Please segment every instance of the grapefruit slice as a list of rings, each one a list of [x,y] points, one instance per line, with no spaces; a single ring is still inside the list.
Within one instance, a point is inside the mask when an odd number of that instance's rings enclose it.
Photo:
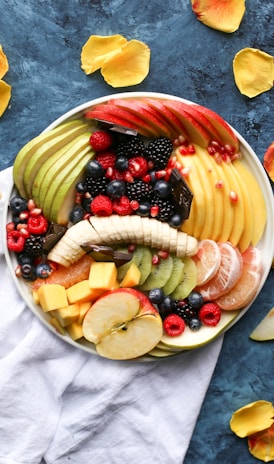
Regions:
[[[216,274],[221,263],[221,254],[220,249],[216,242],[210,239],[204,239],[199,242],[197,252],[192,258],[196,264],[197,272],[197,285],[200,286],[206,284]]]
[[[206,284],[198,287],[197,289],[202,295],[205,301],[214,300],[225,294],[229,292],[239,279],[241,277],[243,269],[243,259],[241,254],[238,249],[228,242],[217,243],[221,254],[221,262],[217,272],[213,278],[209,280]]]
[[[216,300],[216,301],[221,308],[225,310],[233,310],[242,308],[248,304],[252,300],[256,293],[260,284],[262,268],[262,261],[261,252],[255,247],[251,246],[242,254],[243,264],[243,270],[242,275],[230,291]]]

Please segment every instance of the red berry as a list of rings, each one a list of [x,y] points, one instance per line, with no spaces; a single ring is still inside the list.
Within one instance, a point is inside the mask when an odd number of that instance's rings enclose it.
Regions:
[[[112,137],[110,133],[105,131],[96,131],[91,135],[90,140],[89,139],[90,144],[94,150],[99,152],[109,149],[112,144]]]
[[[133,177],[140,178],[141,178],[147,173],[148,169],[148,164],[145,158],[141,157],[136,157],[129,159],[128,166],[129,171]]]
[[[104,195],[97,195],[99,196],[95,197],[91,203],[90,208],[93,214],[99,216],[109,216],[112,214],[113,210],[113,206],[112,202],[109,197],[108,197]]]
[[[107,152],[100,152],[96,157],[96,161],[97,161],[101,164],[104,169],[111,167],[113,168],[115,166],[116,156],[113,152],[109,151],[105,151]]]
[[[124,195],[125,196],[121,196],[119,199],[115,199],[113,202],[113,211],[122,216],[132,214],[133,210],[131,206],[131,203],[128,197]]]
[[[214,327],[215,326],[219,323],[221,316],[221,309],[217,303],[213,302],[209,302],[204,304],[201,308],[199,312],[199,318],[203,324]]]
[[[23,235],[17,230],[12,230],[7,233],[7,245],[8,249],[17,253],[22,252],[24,248],[25,244],[25,239]]]
[[[27,225],[28,230],[31,234],[35,234],[38,235],[46,233],[48,226],[48,221],[43,215],[39,214],[38,215],[30,216],[28,220]]]
[[[124,173],[121,171],[120,171],[113,167],[108,167],[105,174],[106,178],[107,178],[111,180],[124,180]]]
[[[184,332],[185,328],[185,323],[183,319],[179,316],[175,314],[172,313],[165,318],[163,322],[163,327],[168,336],[178,336]]]

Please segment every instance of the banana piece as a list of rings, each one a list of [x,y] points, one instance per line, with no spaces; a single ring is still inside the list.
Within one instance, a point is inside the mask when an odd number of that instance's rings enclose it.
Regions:
[[[141,233],[139,232],[143,230],[142,225],[142,219],[140,216],[136,215],[132,215],[128,217],[130,223],[134,234],[134,243],[139,244],[143,244],[143,238]]]

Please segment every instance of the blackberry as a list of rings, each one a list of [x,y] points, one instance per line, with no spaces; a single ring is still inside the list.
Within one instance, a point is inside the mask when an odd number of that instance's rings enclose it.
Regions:
[[[44,253],[43,246],[44,241],[42,236],[40,235],[29,235],[31,236],[27,238],[25,242],[24,252],[28,255],[32,257],[36,257],[40,256]]]
[[[191,319],[196,318],[197,318],[197,312],[184,300],[178,300],[175,302],[175,306],[174,313],[181,317],[186,323],[187,324],[189,324]]]
[[[159,212],[157,216],[157,218],[158,220],[168,222],[170,219],[174,214],[175,210],[175,206],[173,202],[170,199],[164,200],[157,198],[154,204],[158,206],[159,208]]]
[[[149,202],[153,194],[153,188],[151,184],[149,183],[144,182],[141,180],[137,180],[134,182],[129,182],[126,184],[127,188],[127,195],[130,200],[136,200],[140,203],[145,201]]]
[[[148,161],[152,161],[154,166],[154,170],[163,170],[166,166],[169,159],[171,155],[173,148],[172,142],[166,137],[162,137],[154,140],[148,144],[145,150],[145,157]]]
[[[117,157],[124,156],[128,158],[143,154],[145,150],[145,147],[143,142],[140,138],[136,137],[132,137],[128,139],[127,138],[124,142],[120,142],[115,148],[115,153]]]
[[[105,177],[97,178],[93,178],[89,176],[87,176],[84,182],[85,190],[93,196],[106,193],[106,189],[109,182],[109,180]]]

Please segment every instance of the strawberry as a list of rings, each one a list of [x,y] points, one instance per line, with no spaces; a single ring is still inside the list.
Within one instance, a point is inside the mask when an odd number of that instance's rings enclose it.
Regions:
[[[96,152],[100,152],[106,150],[111,146],[113,142],[112,137],[110,133],[105,131],[95,131],[91,136],[89,141],[91,146]]]
[[[221,309],[217,303],[213,302],[208,302],[203,305],[199,311],[199,318],[203,324],[214,327],[215,326],[219,323],[221,316]]]
[[[163,327],[165,331],[168,336],[177,336],[183,333],[185,329],[185,323],[183,319],[179,316],[176,314],[172,313],[165,318],[163,322]]]
[[[132,214],[133,211],[130,200],[129,199],[127,196],[124,195],[119,198],[120,199],[115,199],[113,202],[113,211],[122,216]]]
[[[99,196],[95,197],[91,203],[90,208],[93,214],[99,216],[109,216],[112,214],[113,210],[113,205],[111,199],[105,195],[97,195]]]

